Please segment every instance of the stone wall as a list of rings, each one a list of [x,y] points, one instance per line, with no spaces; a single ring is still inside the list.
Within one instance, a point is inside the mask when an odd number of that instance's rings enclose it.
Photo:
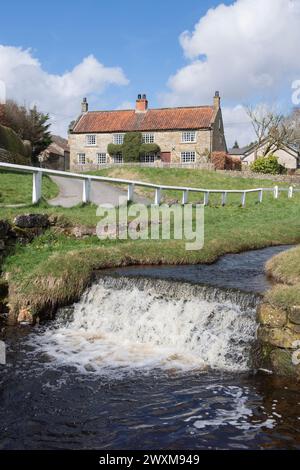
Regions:
[[[270,369],[278,375],[291,376],[296,377],[300,380],[300,306],[295,306],[289,309],[274,308],[269,303],[264,303],[259,306],[257,314],[257,318],[259,325],[258,332],[260,367],[264,367]]]
[[[249,170],[243,168],[242,171],[222,170],[216,170],[216,172],[227,176],[242,178],[252,178],[257,179],[268,180],[276,182],[284,182],[294,184],[300,184],[300,174],[288,175],[273,175],[260,173],[256,173]]]

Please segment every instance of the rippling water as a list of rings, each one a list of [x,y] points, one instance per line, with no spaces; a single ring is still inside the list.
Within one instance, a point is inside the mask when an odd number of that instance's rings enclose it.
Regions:
[[[7,366],[2,366],[0,380],[0,448],[69,449],[99,448],[106,449],[187,449],[300,448],[300,395],[298,385],[288,380],[251,372],[251,349],[255,339],[255,308],[257,296],[233,290],[226,290],[187,283],[188,267],[184,267],[181,282],[137,278],[108,276],[99,279],[73,308],[60,310],[55,321],[30,329],[6,329],[5,338],[8,345]],[[241,273],[244,265],[249,274],[249,256],[252,257],[252,277],[248,274],[248,286],[259,278],[263,279],[261,260],[272,255],[272,251],[255,252],[256,266],[254,270],[253,253],[238,255],[235,262],[230,261],[227,269],[218,270],[223,281],[235,267]],[[172,273],[178,279],[180,268],[176,267]]]

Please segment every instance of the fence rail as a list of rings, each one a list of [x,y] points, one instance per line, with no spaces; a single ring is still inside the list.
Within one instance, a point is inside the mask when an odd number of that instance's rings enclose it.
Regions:
[[[108,183],[127,185],[127,201],[133,201],[135,186],[150,188],[155,190],[154,204],[161,204],[162,191],[167,190],[174,190],[182,192],[182,204],[187,204],[189,193],[194,192],[204,194],[204,205],[208,205],[211,194],[221,194],[221,205],[226,205],[228,194],[241,194],[241,207],[245,207],[247,194],[258,193],[258,202],[263,202],[263,192],[273,192],[275,199],[278,199],[280,192],[288,192],[288,198],[292,198],[295,192],[299,192],[300,189],[295,189],[292,185],[288,188],[284,188],[276,186],[272,188],[259,188],[239,190],[209,189],[177,186],[161,185],[139,181],[82,174],[53,170],[37,167],[27,166],[0,162],[0,169],[9,171],[13,171],[27,173],[32,173],[33,177],[32,194],[32,203],[35,204],[39,202],[42,196],[42,175],[58,176],[66,178],[72,178],[82,180],[82,202],[87,203],[91,201],[91,185],[92,181],[98,181]]]

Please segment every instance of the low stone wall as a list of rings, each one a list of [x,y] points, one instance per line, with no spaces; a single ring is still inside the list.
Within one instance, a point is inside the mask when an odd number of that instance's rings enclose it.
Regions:
[[[258,333],[258,338],[260,350],[259,355],[261,364],[258,366],[270,369],[275,373],[279,375],[296,377],[300,380],[300,306],[295,306],[288,309],[274,308],[268,303],[264,303],[259,306],[257,314],[257,319],[259,324]]]
[[[256,173],[249,170],[236,171],[230,170],[216,170],[216,173],[222,174],[227,176],[243,178],[252,178],[260,180],[269,180],[275,182],[285,182],[291,184],[300,184],[300,174],[288,175],[273,175],[260,173]]]
[[[194,163],[196,164],[166,163],[159,160],[153,163],[119,163],[121,164],[114,163],[99,165],[91,163],[88,163],[84,165],[72,164],[72,171],[74,172],[83,173],[87,171],[103,170],[103,169],[119,167],[140,167],[161,168],[170,169],[168,168],[194,169],[198,169],[213,171],[216,169],[212,163],[202,162]]]

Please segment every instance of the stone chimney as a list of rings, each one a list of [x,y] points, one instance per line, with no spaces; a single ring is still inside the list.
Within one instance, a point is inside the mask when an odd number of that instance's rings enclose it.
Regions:
[[[81,104],[81,112],[84,113],[88,112],[88,105],[87,98],[83,98],[83,100]]]
[[[148,108],[148,101],[145,93],[144,95],[139,94],[136,101],[136,113],[143,113],[147,112]]]
[[[220,108],[220,104],[221,100],[219,91],[216,91],[215,94],[213,101],[214,106],[215,110],[221,109]]]

